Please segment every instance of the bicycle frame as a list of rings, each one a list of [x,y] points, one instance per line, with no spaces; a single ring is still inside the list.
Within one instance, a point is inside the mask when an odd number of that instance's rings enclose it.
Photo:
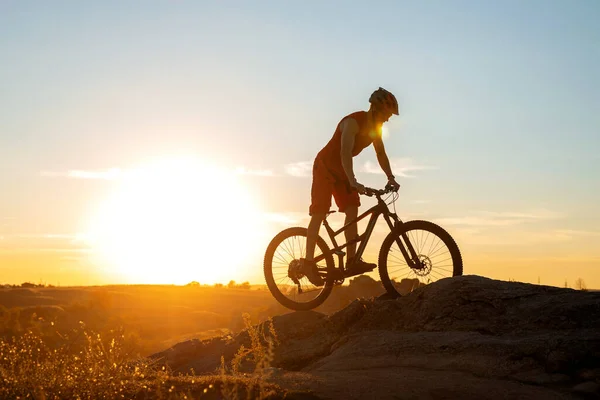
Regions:
[[[325,217],[323,224],[334,247],[328,252],[315,257],[315,262],[318,262],[333,254],[337,255],[339,259],[339,269],[343,272],[345,271],[343,258],[346,253],[342,250],[351,244],[360,242],[355,257],[361,258],[378,219],[382,214],[391,232],[401,227],[403,223],[398,216],[390,211],[386,203],[382,200],[380,196],[376,195],[378,203],[336,231],[333,230]],[[354,239],[340,245],[336,242],[335,237],[346,231],[351,226],[368,216],[371,215],[370,219],[364,232]],[[406,249],[402,242],[397,238],[396,242],[407,263],[411,268],[415,268],[419,261],[416,252],[414,248],[408,239],[407,235],[403,232],[401,236],[408,249]]]

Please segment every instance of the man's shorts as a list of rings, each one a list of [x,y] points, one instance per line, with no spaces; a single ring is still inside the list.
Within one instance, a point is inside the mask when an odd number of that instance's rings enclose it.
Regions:
[[[348,206],[360,206],[360,199],[358,191],[352,187],[344,174],[334,172],[326,167],[323,161],[318,157],[314,160],[311,193],[311,204],[309,210],[309,216],[318,213],[327,213],[331,207],[331,197],[333,196],[340,212],[344,212]]]

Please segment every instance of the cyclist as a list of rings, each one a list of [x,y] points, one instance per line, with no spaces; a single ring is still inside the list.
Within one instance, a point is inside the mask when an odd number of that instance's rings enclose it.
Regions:
[[[369,98],[370,106],[369,111],[357,111],[342,118],[338,124],[332,138],[317,155],[314,161],[311,194],[311,204],[309,210],[310,219],[307,235],[306,258],[300,259],[302,271],[313,285],[320,286],[324,284],[323,278],[318,274],[317,266],[313,259],[316,240],[322,223],[331,206],[331,197],[333,196],[340,212],[345,213],[345,225],[357,217],[360,204],[359,194],[365,194],[365,187],[357,181],[354,174],[352,158],[372,143],[376,153],[378,162],[388,179],[388,183],[396,189],[400,186],[396,181],[391,169],[382,139],[382,126],[393,115],[399,115],[398,103],[394,95],[380,86]],[[356,242],[347,246],[348,270],[357,274],[373,270],[377,264],[368,263],[359,258],[355,260]],[[358,235],[358,224],[354,224],[345,231],[346,241],[354,240]]]

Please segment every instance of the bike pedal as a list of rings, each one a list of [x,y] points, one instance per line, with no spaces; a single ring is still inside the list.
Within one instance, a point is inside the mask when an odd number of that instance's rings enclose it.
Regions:
[[[336,269],[333,271],[328,273],[328,275],[330,274],[334,281],[344,280],[344,276],[342,272],[338,269]]]

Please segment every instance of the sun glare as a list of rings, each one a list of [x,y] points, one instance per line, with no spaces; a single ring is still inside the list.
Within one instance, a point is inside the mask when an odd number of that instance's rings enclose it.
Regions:
[[[194,280],[204,283],[226,282],[239,276],[240,269],[248,268],[248,262],[258,251],[261,226],[259,209],[249,194],[233,174],[194,159],[183,158],[156,162],[131,171],[124,175],[119,188],[100,208],[92,220],[89,237],[104,263],[110,266],[114,275],[129,283],[169,283],[182,284]]]
[[[382,124],[382,139],[387,139],[389,135],[389,130],[385,123],[383,126]]]

